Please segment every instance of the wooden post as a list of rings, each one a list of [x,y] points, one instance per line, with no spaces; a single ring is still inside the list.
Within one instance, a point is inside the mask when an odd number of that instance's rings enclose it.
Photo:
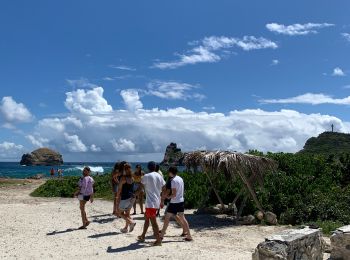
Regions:
[[[256,194],[253,188],[250,183],[247,179],[245,175],[241,171],[237,171],[244,184],[245,184],[247,188],[255,203],[259,210],[261,210],[264,214],[265,212],[262,207],[258,199],[257,198]]]
[[[209,175],[205,169],[204,171],[211,185],[212,189],[213,189],[216,196],[218,200],[221,205],[221,208],[224,209],[224,204],[220,196],[219,195],[219,194],[214,185]]]
[[[239,209],[237,217],[239,218],[242,214],[243,208],[245,207],[247,199],[247,195],[245,195]]]

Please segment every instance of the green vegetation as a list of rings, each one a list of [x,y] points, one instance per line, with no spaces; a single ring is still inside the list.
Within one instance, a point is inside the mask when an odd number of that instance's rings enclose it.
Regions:
[[[51,179],[32,192],[31,196],[40,197],[73,197],[74,192],[77,190],[77,184],[80,177],[65,177],[61,179]],[[112,197],[110,179],[111,178],[110,174],[105,174],[107,175],[94,176],[95,184],[95,197],[97,198],[108,199],[112,200]]]
[[[300,151],[300,153],[309,154],[313,154],[311,155],[318,154],[325,155],[327,156],[332,154],[336,156],[345,153],[350,153],[350,134],[339,133],[335,132],[324,132],[317,137],[313,137],[307,140],[305,144],[304,149]]]
[[[295,154],[283,153],[269,153],[265,155],[279,163],[278,171],[265,174],[264,189],[257,189],[258,197],[264,208],[277,214],[280,223],[298,225],[313,223],[322,227],[326,233],[346,223],[350,223],[350,154],[344,154],[336,156],[331,155],[327,156],[321,155],[314,156],[302,153]],[[187,208],[196,208],[207,205],[214,205],[218,203],[214,193],[211,189],[206,176],[201,173],[184,173],[180,174],[185,182],[185,200]],[[32,196],[57,197],[72,197],[77,185],[79,177],[67,177],[62,179],[49,180],[43,185],[33,192]],[[223,174],[218,174],[214,180],[218,188],[220,196],[226,205],[231,202],[242,186],[237,178],[235,185],[228,181]],[[112,199],[110,183],[110,174],[95,177],[96,198]],[[242,214],[252,214],[257,210],[253,202],[249,198]],[[249,151],[256,154],[262,154],[256,151]]]

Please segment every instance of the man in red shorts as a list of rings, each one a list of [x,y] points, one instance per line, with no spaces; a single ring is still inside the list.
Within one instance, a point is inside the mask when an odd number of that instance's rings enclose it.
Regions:
[[[157,210],[159,209],[161,201],[160,195],[165,182],[163,178],[159,173],[155,172],[156,166],[155,162],[152,161],[148,163],[148,168],[149,172],[142,178],[141,182],[144,187],[146,195],[146,200],[145,205],[146,209],[145,214],[145,221],[142,235],[138,236],[138,240],[142,242],[145,240],[145,236],[147,232],[150,221],[151,223],[156,240],[153,244],[155,246],[161,246],[161,240],[159,232],[159,227],[157,223],[156,216]]]

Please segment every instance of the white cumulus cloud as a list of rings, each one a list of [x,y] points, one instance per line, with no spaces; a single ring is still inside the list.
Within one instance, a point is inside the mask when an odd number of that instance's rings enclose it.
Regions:
[[[46,146],[49,141],[49,139],[40,137],[40,136],[27,135],[26,138],[34,145],[32,146],[38,147],[42,147]]]
[[[66,133],[64,133],[64,137],[66,142],[65,143],[66,148],[67,146],[68,151],[73,152],[85,152],[89,149],[86,146],[80,139],[77,135],[70,135]]]
[[[124,139],[125,138],[121,138],[117,140],[115,139],[114,138],[111,142],[112,145],[115,150],[115,151],[120,152],[134,152],[136,148],[134,143],[130,140]]]
[[[127,90],[122,90],[120,93],[123,99],[124,103],[126,107],[129,111],[133,111],[144,108],[143,107],[143,105],[140,99],[138,91],[133,89],[125,89]]]
[[[349,42],[350,42],[350,33],[341,33],[341,34],[344,38],[345,39]]]
[[[87,116],[83,114],[72,113],[62,118],[44,118],[38,122],[32,135],[39,141],[38,137],[47,139],[47,146],[55,148],[63,154],[66,161],[79,160],[107,161],[128,160],[132,161],[155,160],[161,160],[166,146],[171,142],[177,142],[184,151],[188,151],[204,147],[209,150],[220,149],[225,150],[229,149],[244,152],[250,149],[256,149],[264,151],[274,151],[295,152],[301,149],[307,139],[329,129],[332,123],[339,132],[350,132],[350,123],[333,116],[318,114],[306,114],[291,110],[282,110],[270,112],[259,109],[234,110],[228,113],[217,113],[209,107],[202,111],[197,112],[181,107],[166,109],[160,109],[155,107],[150,109],[136,109],[131,112],[124,109],[115,109],[110,113]],[[304,98],[302,102],[310,102],[322,98],[324,102],[334,101],[326,98],[331,98],[324,95]],[[339,99],[337,103],[345,103],[350,101]],[[134,101],[141,101],[137,97]]]
[[[333,71],[332,76],[345,76],[346,75],[342,69],[338,67],[334,68]]]
[[[33,120],[33,116],[23,103],[18,103],[10,96],[6,96],[2,98],[0,105],[0,112],[5,122],[10,123],[22,123],[29,122]]]
[[[298,23],[290,25],[287,25],[275,23],[268,23],[270,24],[266,24],[266,28],[270,31],[280,34],[283,34],[291,36],[301,35],[314,34],[318,32],[318,29],[334,26],[334,24],[326,23],[312,23],[300,24]]]
[[[78,89],[74,91],[68,92],[66,93],[66,97],[65,104],[66,108],[70,110],[71,112],[76,113],[88,115],[101,114],[108,113],[112,112],[112,108],[107,101],[103,96],[104,89],[101,87],[96,87],[89,90],[82,89]]]
[[[0,144],[0,158],[4,160],[11,160],[16,159],[17,161],[24,152],[24,147],[21,145],[10,142],[5,141],[1,143]]]
[[[93,152],[101,152],[102,150],[102,149],[94,144],[93,143],[90,147],[90,150]]]
[[[174,69],[182,66],[199,63],[209,63],[216,62],[220,61],[223,57],[227,56],[227,52],[224,52],[225,50],[236,47],[246,51],[271,48],[274,49],[278,47],[276,43],[262,37],[258,38],[254,36],[244,36],[243,38],[239,38],[220,36],[212,36],[210,37],[206,37],[199,42],[191,43],[192,45],[195,44],[196,46],[184,54],[176,55],[179,57],[177,60],[168,62],[157,62],[153,64],[153,67],[163,69]]]

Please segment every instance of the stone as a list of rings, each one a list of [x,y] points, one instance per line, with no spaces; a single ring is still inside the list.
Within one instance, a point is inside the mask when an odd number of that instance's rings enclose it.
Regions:
[[[40,148],[30,153],[24,154],[20,162],[21,165],[29,165],[27,166],[36,165],[46,165],[51,166],[64,164],[63,163],[62,155],[57,152],[52,150],[48,148]]]
[[[302,229],[293,229],[285,230],[278,234],[273,235],[265,239],[265,242],[260,243],[255,250],[252,256],[252,260],[297,260],[322,260],[325,246],[325,243],[322,237],[321,230],[319,229],[313,229],[306,227]]]
[[[242,225],[252,225],[256,224],[256,220],[254,216],[252,215],[247,215],[249,216],[244,216],[240,219],[239,219],[238,223]]]
[[[346,226],[344,226],[339,228],[334,232],[330,238],[331,242],[331,259],[338,260],[350,260],[350,225]]]
[[[275,214],[271,212],[267,211],[264,215],[266,223],[272,225],[277,225],[277,218],[276,214]]]
[[[46,176],[43,174],[36,174],[27,178],[30,179],[34,179],[37,180],[42,179]]]
[[[167,166],[183,166],[184,153],[182,153],[181,149],[177,147],[177,144],[175,143],[170,143],[166,148],[166,149],[163,160],[162,161],[160,164],[160,165]]]
[[[255,213],[255,217],[260,221],[262,221],[264,218],[264,213],[262,211],[258,211]]]

